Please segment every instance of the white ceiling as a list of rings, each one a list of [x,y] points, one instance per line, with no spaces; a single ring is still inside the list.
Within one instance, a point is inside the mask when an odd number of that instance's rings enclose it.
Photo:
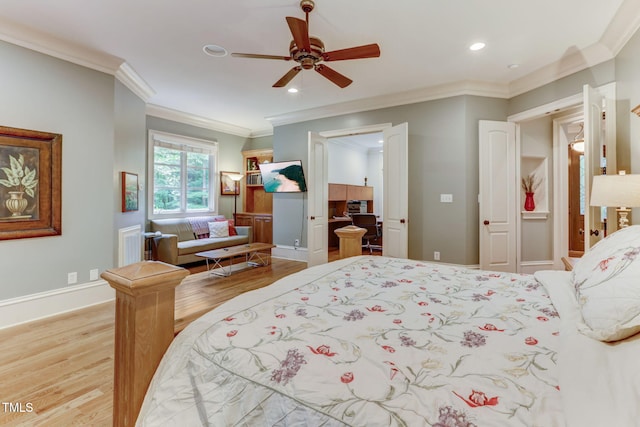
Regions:
[[[0,40],[8,41],[115,75],[147,101],[150,114],[187,117],[232,133],[257,136],[270,133],[274,124],[466,93],[508,98],[576,71],[612,58],[640,25],[639,0],[368,0],[364,1],[316,0],[316,8],[310,15],[310,34],[322,38],[328,51],[372,43],[380,44],[381,58],[333,62],[331,67],[355,81],[343,90],[310,69],[302,72],[288,85],[301,89],[296,95],[270,87],[293,66],[294,62],[206,56],[201,48],[208,44],[217,44],[232,52],[287,55],[291,36],[284,17],[304,17],[297,0],[180,0],[94,0],[1,0],[0,5]],[[467,47],[474,41],[484,41],[488,46],[483,51],[471,52]],[[520,64],[516,69],[507,68],[511,64]]]

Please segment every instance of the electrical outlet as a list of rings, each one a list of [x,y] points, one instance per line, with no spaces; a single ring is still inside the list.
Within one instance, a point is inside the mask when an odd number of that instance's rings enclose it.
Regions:
[[[97,269],[91,269],[89,273],[89,277],[91,281],[93,281],[98,280],[99,276],[99,270]]]
[[[300,240],[299,239],[295,239],[294,242],[294,247],[297,247],[295,248],[299,247],[300,243]]]
[[[68,283],[69,285],[77,283],[78,278],[77,277],[77,272],[72,272],[68,273]]]
[[[438,251],[434,251],[433,258],[435,261],[439,261],[440,259],[440,252]]]

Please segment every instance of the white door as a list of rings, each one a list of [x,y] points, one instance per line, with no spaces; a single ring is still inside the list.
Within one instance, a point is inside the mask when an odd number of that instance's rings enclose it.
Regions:
[[[383,159],[383,192],[384,196],[383,219],[383,256],[403,258],[408,258],[408,123],[403,123],[384,130]]]
[[[584,159],[585,169],[584,173],[585,181],[584,185],[585,191],[584,223],[585,225],[585,251],[596,243],[601,239],[603,232],[601,224],[601,207],[590,207],[590,201],[591,187],[593,176],[601,175],[602,129],[603,97],[594,89],[586,84],[583,91],[584,99],[584,130],[585,148]]]
[[[481,120],[479,124],[479,204],[480,228],[479,241],[480,263],[481,269],[510,272],[517,272],[516,242],[516,207],[520,205],[517,201],[519,181],[516,177],[516,163],[515,124],[510,122],[487,121]]]
[[[328,140],[316,133],[309,131],[308,156],[308,176],[309,198],[308,202],[307,241],[308,250],[307,261],[309,267],[316,265],[327,263],[328,259]]]

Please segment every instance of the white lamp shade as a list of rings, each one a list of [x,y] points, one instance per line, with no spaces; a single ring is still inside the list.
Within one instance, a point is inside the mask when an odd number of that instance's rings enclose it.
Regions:
[[[640,174],[634,174],[632,175],[598,175],[593,177],[590,202],[590,206],[619,207],[640,207]]]

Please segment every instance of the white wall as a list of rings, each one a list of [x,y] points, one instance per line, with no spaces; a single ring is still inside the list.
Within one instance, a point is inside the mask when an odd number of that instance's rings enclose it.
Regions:
[[[114,186],[114,77],[0,41],[0,79],[2,90],[0,101],[0,114],[2,125],[62,134],[62,236],[0,241],[0,301],[27,295],[60,289],[67,286],[67,272],[77,272],[79,284],[89,282],[89,270],[97,268],[102,271],[113,266]]]
[[[340,142],[337,138],[329,139],[328,158],[328,162],[329,166],[328,175],[329,182],[354,185],[364,185],[364,179],[367,175],[367,151]]]

